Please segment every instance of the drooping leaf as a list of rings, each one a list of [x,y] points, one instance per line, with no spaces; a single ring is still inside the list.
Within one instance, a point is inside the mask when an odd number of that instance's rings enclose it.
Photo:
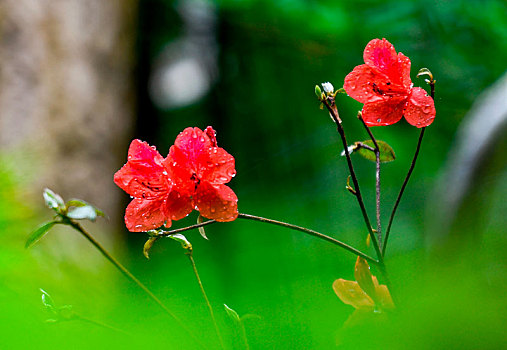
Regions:
[[[62,197],[55,193],[51,190],[47,188],[43,190],[43,197],[47,206],[51,209],[53,209],[58,212],[65,207],[64,201],[63,201]]]
[[[58,223],[57,221],[52,221],[47,223],[46,223],[39,227],[29,235],[25,244],[25,248],[29,248],[40,240],[54,225]]]
[[[354,281],[350,281],[342,279],[336,279],[333,284],[333,288],[338,297],[346,304],[350,305],[357,309],[374,309],[374,303],[372,299],[362,290],[358,283]]]
[[[394,151],[390,145],[383,141],[377,140],[377,143],[379,147],[380,155],[380,162],[384,163],[389,162],[395,160],[395,155]],[[367,140],[356,144],[358,145],[356,152],[364,158],[374,162],[376,162],[376,157],[375,152],[367,148],[360,146],[363,144],[372,148],[375,148],[374,144],[372,140]]]
[[[143,248],[143,252],[144,256],[148,259],[150,259],[149,255],[149,251],[150,251],[153,245],[160,237],[154,236],[152,236],[146,241]]]
[[[198,227],[198,230],[200,234],[204,239],[209,240],[207,236],[206,235],[204,227],[200,226],[202,227]],[[197,219],[197,223],[200,224],[204,222],[204,219],[200,214]]]
[[[67,217],[78,220],[86,219],[91,221],[93,222],[95,221],[97,217],[97,213],[94,207],[90,205],[83,205],[85,206],[74,207],[68,210]]]
[[[187,250],[192,250],[192,244],[188,241],[184,235],[180,234],[169,235],[168,237],[181,243],[182,247]]]
[[[376,302],[378,302],[378,298],[377,296],[372,274],[370,270],[370,267],[366,260],[358,256],[355,267],[354,275],[356,280],[361,288],[370,298]]]

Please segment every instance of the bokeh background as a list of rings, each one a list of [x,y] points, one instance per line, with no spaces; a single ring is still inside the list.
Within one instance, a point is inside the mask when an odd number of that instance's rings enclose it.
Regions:
[[[245,221],[207,226],[207,242],[195,230],[185,234],[194,246],[194,257],[229,349],[246,348],[223,309],[225,303],[241,315],[251,349],[407,348],[434,349],[505,348],[507,265],[505,220],[507,188],[506,146],[507,94],[507,4],[503,1],[302,1],[222,0],[59,1],[1,0],[0,11],[0,348],[34,349],[75,348],[198,348],[186,334],[134,285],[114,269],[82,236],[66,227],[56,227],[37,245],[26,251],[23,244],[31,231],[53,215],[43,204],[42,188],[49,187],[66,198],[78,197],[104,208],[110,219],[84,226],[174,311],[209,348],[219,348],[207,310],[184,252],[178,243],[169,239],[156,242],[149,261],[141,254],[146,235],[126,232],[122,216],[129,197],[113,185],[112,176],[125,162],[130,141],[138,137],[157,147],[164,157],[179,132],[189,126],[212,126],[218,131],[218,143],[236,158],[237,175],[230,184],[239,198],[239,211],[303,225],[366,250],[364,224],[355,199],[344,189],[348,172],[337,132],[326,112],[320,110],[313,91],[315,84],[330,81],[337,89],[354,66],[361,64],[364,46],[373,38],[386,38],[412,60],[412,78],[416,86],[426,87],[423,79],[414,78],[419,68],[428,67],[436,77],[436,120],[427,130],[418,162],[397,214],[386,258],[399,308],[388,323],[375,319],[356,327],[342,328],[353,309],[339,300],[330,286],[337,277],[353,280],[355,256],[325,242],[279,227]],[[382,210],[384,226],[413,155],[420,131],[402,121],[393,126],[373,128],[375,135],[395,148],[397,160],[382,167]],[[39,288],[48,292],[58,305],[71,305],[77,314],[115,329],[81,321],[48,323]],[[368,138],[355,116],[362,105],[341,94],[337,99],[349,143]],[[353,157],[370,216],[374,219],[374,163]],[[197,216],[195,212],[173,227],[195,224]]]

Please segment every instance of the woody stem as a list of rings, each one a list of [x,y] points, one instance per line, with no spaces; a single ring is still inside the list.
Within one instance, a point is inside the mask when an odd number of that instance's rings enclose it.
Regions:
[[[115,258],[96,240],[79,224],[65,217],[63,219],[63,223],[67,224],[83,235],[93,246],[127,278],[133,282],[139,287],[172,318],[176,321],[187,334],[198,344],[203,348],[206,348],[197,338],[177,316],[166,306],[140,281],[123,265]]]
[[[366,225],[377,256],[379,265],[384,265],[383,257],[380,250],[379,244],[371,226],[364,204],[359,185],[354,169],[348,149],[348,145],[346,139],[345,133],[338,115],[337,109],[334,103],[334,100],[331,100],[331,106],[327,98],[322,100],[323,104],[325,105],[337,127],[338,132],[340,135],[344,149],[350,174],[352,178],[354,185],[355,194],[363,216],[364,221]]]
[[[395,214],[404,192],[415,166],[421,146],[423,137],[425,132],[425,126],[421,130],[416,148],[416,150],[413,158],[408,172],[405,178],[391,213],[384,240],[382,247],[382,255],[384,256],[386,252],[387,244]],[[436,82],[431,78],[430,85],[430,94],[433,100],[434,98],[435,90],[434,86]]]
[[[329,236],[316,231],[292,224],[284,222],[248,214],[238,213],[238,219],[243,219],[257,221],[284,227],[297,231],[299,231],[334,244],[350,252],[357,256],[357,255],[374,264],[378,265],[379,261],[351,246]],[[193,225],[183,228],[167,231],[161,231],[157,235],[157,237],[162,236],[168,236],[185,231],[201,227],[207,225],[217,223],[215,220],[211,220],[198,224]]]
[[[380,149],[376,140],[370,128],[366,124],[362,116],[360,111],[358,116],[369,135],[375,147],[374,151],[376,158],[376,209],[377,229],[377,233],[378,241],[381,248],[382,246],[382,234],[380,212]]]

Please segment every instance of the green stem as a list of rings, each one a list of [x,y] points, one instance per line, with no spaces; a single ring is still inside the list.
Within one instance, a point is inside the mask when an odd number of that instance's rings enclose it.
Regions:
[[[210,303],[199,275],[195,262],[193,258],[192,251],[193,250],[189,249],[186,254],[188,257],[192,266],[194,274],[196,278],[202,294],[208,308],[210,315],[212,319],[216,334],[218,338],[222,349],[226,349],[225,348],[222,337],[220,333],[218,325],[215,318],[213,309]]]
[[[294,230],[302,232],[329,242],[339,246],[344,249],[354,254],[360,256],[366,260],[374,264],[380,264],[377,260],[349,245],[319,232],[299,226],[284,222],[265,218],[248,214],[239,213],[238,216],[239,219],[244,219],[256,221],[280,226],[288,228]],[[212,224],[218,222],[214,220],[210,220],[199,224],[192,225],[184,228],[169,231],[165,231],[157,236],[169,236],[181,232],[193,229],[207,225]]]
[[[159,300],[155,295],[124,266],[110,254],[106,251],[104,247],[89,234],[82,226],[75,222],[69,219],[64,217],[64,222],[72,227],[79,232],[109,261],[125,276],[133,282],[139,287],[156,303],[171,317],[181,326],[194,341],[202,347],[206,348],[178,317]]]

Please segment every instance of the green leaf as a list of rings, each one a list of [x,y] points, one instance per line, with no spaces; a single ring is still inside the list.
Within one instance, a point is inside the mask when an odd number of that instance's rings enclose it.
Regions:
[[[202,227],[198,227],[198,230],[200,234],[204,239],[209,240],[207,236],[206,235],[204,227],[200,226]],[[197,223],[200,224],[204,222],[204,219],[200,214],[197,219]]]
[[[192,250],[192,244],[188,241],[184,235],[180,234],[169,235],[168,237],[181,243],[181,244],[183,248],[188,250]]]
[[[39,227],[34,231],[31,233],[27,240],[25,244],[25,248],[29,248],[40,240],[54,225],[58,223],[57,221],[52,221],[47,223],[46,223]]]
[[[148,259],[150,259],[149,255],[149,251],[150,251],[153,245],[160,237],[152,236],[146,241],[143,248],[143,252],[144,256]]]
[[[227,314],[232,321],[238,324],[242,323],[241,322],[241,320],[237,312],[225,304],[224,303],[224,307]]]
[[[377,140],[377,143],[379,147],[380,155],[380,162],[390,162],[395,160],[395,154],[393,148],[383,141]],[[363,144],[372,148],[375,148],[374,144],[372,140],[367,140],[360,143],[356,143],[358,146],[356,152],[364,158],[372,161],[376,163],[376,157],[375,152],[360,146]]]
[[[51,209],[53,209],[58,212],[65,207],[64,201],[63,201],[62,197],[55,193],[51,190],[47,188],[43,190],[43,197],[47,206]]]
[[[83,205],[85,206],[74,207],[68,210],[67,217],[78,220],[87,219],[93,222],[95,221],[97,217],[97,213],[94,207],[90,205]]]
[[[315,87],[315,93],[318,99],[321,100],[322,100],[322,92],[319,86],[317,84]]]
[[[38,289],[42,292],[42,297],[41,295],[43,305],[49,310],[53,312],[56,312],[55,305],[53,300],[51,296],[45,291],[41,288]]]
[[[431,79],[429,80],[433,80],[433,76],[431,72],[428,68],[421,68],[418,73],[416,77],[418,77],[417,78],[421,76],[426,75]]]

